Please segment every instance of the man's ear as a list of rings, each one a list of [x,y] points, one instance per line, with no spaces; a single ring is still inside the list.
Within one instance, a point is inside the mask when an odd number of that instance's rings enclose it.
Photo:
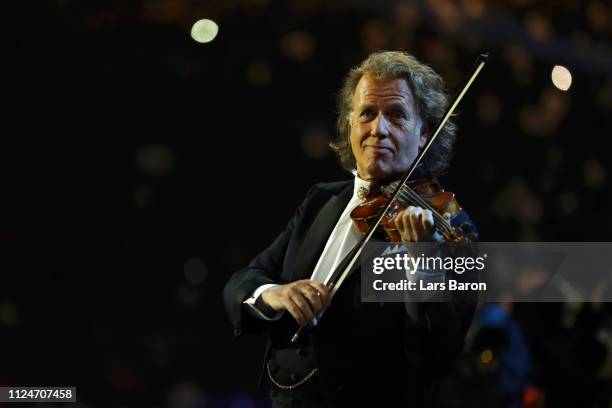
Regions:
[[[425,145],[426,144],[429,137],[429,135],[428,126],[425,125],[422,120],[419,123],[418,133],[420,133],[419,139],[419,149],[422,149]]]
[[[422,149],[425,145],[426,144],[429,137],[429,135],[427,131],[423,131],[420,136],[419,150],[420,149]]]

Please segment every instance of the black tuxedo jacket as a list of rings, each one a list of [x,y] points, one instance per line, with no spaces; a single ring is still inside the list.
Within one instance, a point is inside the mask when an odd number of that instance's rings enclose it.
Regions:
[[[270,340],[266,359],[271,359],[275,366],[279,366],[278,378],[287,378],[289,383],[303,375],[315,364],[319,369],[318,375],[329,400],[340,406],[363,406],[384,400],[404,401],[418,407],[425,397],[424,393],[432,382],[448,373],[462,349],[465,335],[473,315],[475,303],[423,303],[418,305],[417,318],[409,317],[403,303],[361,303],[360,271],[353,272],[339,290],[317,326],[297,345],[291,344],[290,340],[298,326],[288,312],[279,321],[271,322],[254,318],[243,303],[260,285],[271,283],[284,283],[309,278],[332,231],[353,193],[354,181],[323,183],[312,187],[286,228],[270,246],[262,252],[244,269],[233,274],[224,290],[224,301],[237,337],[244,331],[268,331]],[[299,352],[309,346],[308,361],[302,368],[299,361],[288,361],[280,357],[275,361],[275,352],[296,349],[296,355],[308,354]],[[454,226],[472,222],[463,211],[453,219]]]

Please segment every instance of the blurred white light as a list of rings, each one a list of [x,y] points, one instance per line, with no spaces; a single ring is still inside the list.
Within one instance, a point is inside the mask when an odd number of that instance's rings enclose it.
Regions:
[[[553,84],[559,89],[565,91],[569,89],[571,85],[572,81],[572,76],[570,72],[565,66],[555,65],[552,70],[551,76]]]
[[[216,36],[218,32],[218,25],[214,21],[207,19],[201,19],[192,25],[191,34],[192,38],[197,42],[202,43],[207,43],[213,40]]]

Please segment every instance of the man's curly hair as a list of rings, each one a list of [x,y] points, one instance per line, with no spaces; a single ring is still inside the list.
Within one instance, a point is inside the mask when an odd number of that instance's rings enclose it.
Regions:
[[[339,115],[337,123],[338,134],[337,139],[330,143],[331,148],[336,152],[344,168],[352,172],[356,167],[356,162],[351,147],[350,136],[354,91],[361,77],[366,74],[383,81],[392,80],[402,78],[406,80],[410,87],[414,97],[417,112],[423,121],[424,131],[433,132],[435,127],[445,112],[448,104],[448,99],[442,78],[430,67],[421,63],[414,57],[408,53],[395,51],[385,51],[371,54],[365,61],[350,70],[338,95],[337,104]],[[449,119],[422,161],[433,175],[440,175],[449,165],[455,140],[456,125]]]

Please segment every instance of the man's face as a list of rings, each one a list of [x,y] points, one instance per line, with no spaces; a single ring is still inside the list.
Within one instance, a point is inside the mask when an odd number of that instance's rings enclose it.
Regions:
[[[357,85],[354,92],[350,139],[353,153],[356,160],[358,173],[361,178],[367,180],[381,181],[396,177],[407,171],[417,155],[420,147],[424,146],[427,139],[426,134],[422,133],[422,120],[417,114],[412,92],[406,80],[398,79],[383,81],[378,80],[368,75],[363,75]]]

